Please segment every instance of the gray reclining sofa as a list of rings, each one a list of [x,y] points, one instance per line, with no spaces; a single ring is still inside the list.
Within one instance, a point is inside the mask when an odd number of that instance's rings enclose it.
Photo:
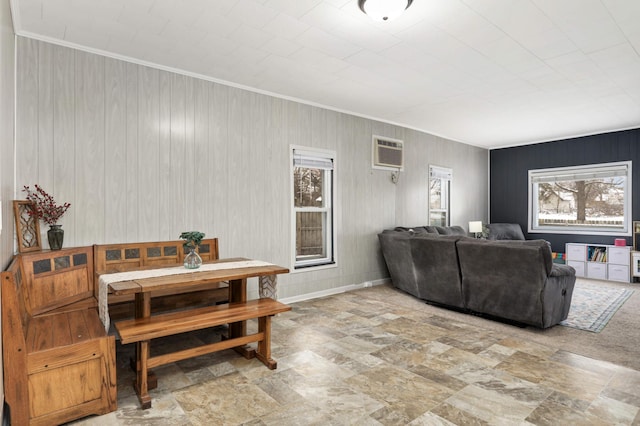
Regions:
[[[567,265],[553,264],[549,245],[543,240],[525,240],[503,241],[479,240],[465,236],[466,232],[461,227],[451,227],[439,232],[429,232],[426,227],[387,229],[378,235],[385,260],[394,286],[414,296],[432,303],[455,309],[547,329],[565,319],[568,314],[575,281],[575,270]]]

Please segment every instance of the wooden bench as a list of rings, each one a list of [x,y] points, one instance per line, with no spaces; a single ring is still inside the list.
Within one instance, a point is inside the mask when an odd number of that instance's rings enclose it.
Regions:
[[[225,304],[135,319],[116,322],[115,326],[123,344],[138,343],[137,351],[140,355],[140,366],[137,372],[136,390],[143,409],[151,408],[151,400],[148,391],[147,377],[148,369],[189,358],[245,345],[254,342],[258,343],[255,356],[270,369],[277,368],[277,362],[271,358],[271,316],[291,310],[288,306],[269,298],[264,298],[240,303]],[[150,340],[171,335],[183,333],[256,318],[258,319],[258,333],[232,338],[218,342],[167,354],[150,357],[149,346]]]
[[[107,335],[97,313],[93,281],[94,274],[92,246],[70,249],[17,254],[7,270],[2,273],[2,331],[5,398],[10,407],[13,425],[44,425],[59,424],[94,414],[103,414],[116,410],[115,337]]]
[[[154,267],[182,265],[184,260],[185,253],[182,240],[174,241],[148,242],[94,245],[95,274],[97,284],[99,275],[105,273],[121,272]],[[156,313],[181,308],[209,305],[226,302],[229,296],[228,283],[204,283],[199,286],[195,286],[184,292],[178,292],[174,290],[162,291],[155,294],[152,300],[152,311]],[[117,295],[109,294],[109,313],[112,321],[134,317],[134,294]],[[218,242],[217,238],[203,240],[198,249],[199,254],[204,261],[215,260],[219,258]]]

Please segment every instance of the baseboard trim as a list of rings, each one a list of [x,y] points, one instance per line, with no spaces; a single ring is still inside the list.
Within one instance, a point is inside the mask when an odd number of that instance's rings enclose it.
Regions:
[[[371,281],[367,281],[359,284],[355,284],[329,289],[305,294],[281,299],[277,299],[284,304],[289,304],[324,297],[347,292],[364,288],[390,283],[390,278],[385,278]]]

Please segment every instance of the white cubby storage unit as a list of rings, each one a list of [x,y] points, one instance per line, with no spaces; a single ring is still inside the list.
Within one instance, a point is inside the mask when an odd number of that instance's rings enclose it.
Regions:
[[[566,243],[566,262],[576,270],[576,276],[588,278],[626,282],[630,282],[630,273],[631,247],[627,246],[619,246],[595,244]]]

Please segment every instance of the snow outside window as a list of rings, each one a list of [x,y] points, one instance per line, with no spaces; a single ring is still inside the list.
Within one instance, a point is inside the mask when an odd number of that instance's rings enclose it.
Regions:
[[[529,170],[529,232],[572,234],[607,235],[631,235],[631,179],[632,162],[628,161],[593,165],[547,169]]]
[[[434,226],[440,226],[444,227],[450,225],[450,189],[452,177],[452,169],[438,166],[429,166],[429,225]]]

